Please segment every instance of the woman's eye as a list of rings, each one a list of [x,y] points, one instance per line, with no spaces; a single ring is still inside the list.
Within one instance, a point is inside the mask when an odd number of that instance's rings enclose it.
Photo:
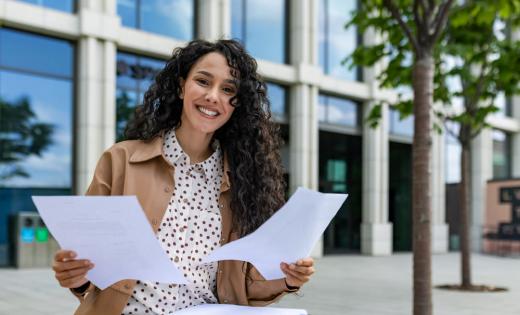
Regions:
[[[235,93],[235,89],[227,87],[223,88],[223,91],[228,94],[233,94]]]
[[[208,85],[208,81],[204,79],[199,79],[195,80],[200,84],[203,85]]]

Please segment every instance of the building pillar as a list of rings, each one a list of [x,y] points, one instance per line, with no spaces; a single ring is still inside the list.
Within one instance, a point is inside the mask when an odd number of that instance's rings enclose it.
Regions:
[[[471,174],[472,178],[471,189],[471,210],[470,214],[471,226],[471,247],[473,251],[481,251],[482,247],[482,239],[486,202],[486,189],[487,181],[493,178],[492,158],[493,156],[493,148],[492,129],[487,128],[482,130],[478,137],[473,140],[471,144],[472,148],[472,157]]]
[[[315,70],[313,66],[317,63],[316,53],[317,41],[315,36],[317,27],[318,16],[314,0],[290,1],[290,23],[288,33],[291,47],[289,59],[292,65],[300,69],[297,83],[290,87],[289,132],[289,155],[290,159],[289,174],[289,190],[292,194],[300,186],[314,190],[318,190],[318,163],[319,159],[318,142],[319,131],[318,120],[318,88],[308,79],[313,77],[309,74]],[[323,255],[323,242],[322,238],[312,252],[312,256],[319,257]]]
[[[449,238],[449,229],[446,223],[445,185],[445,140],[445,134],[441,133],[433,132],[432,137],[431,184],[431,189],[432,229],[432,253],[444,253],[448,252]]]
[[[213,41],[220,39],[231,38],[231,11],[230,0],[215,0],[211,1],[203,0],[198,0],[197,5],[198,12],[197,37],[203,39]]]
[[[363,125],[363,187],[361,239],[361,250],[363,254],[372,255],[389,255],[392,253],[393,239],[392,223],[388,222],[388,209],[389,155],[388,128],[389,110],[387,105],[383,105],[381,113],[382,117],[377,127],[373,128],[366,124]],[[370,112],[375,105],[372,103],[366,103],[363,107],[363,117],[367,117]]]
[[[511,149],[512,177],[516,178],[520,178],[520,132],[512,133],[512,140],[511,144],[512,148]],[[512,99],[512,116],[520,123],[520,96],[514,96]]]
[[[78,43],[78,54],[77,93],[76,124],[75,129],[76,133],[75,160],[75,192],[81,195],[85,192],[90,182],[98,160],[102,153],[115,142],[115,122],[116,118],[115,91],[115,79],[116,47],[115,42],[103,40],[83,34]],[[106,2],[104,6],[99,5],[98,1],[85,0],[80,2],[80,10],[98,11],[102,14],[112,15],[116,13],[116,2],[111,0]],[[89,17],[78,12],[79,18]]]

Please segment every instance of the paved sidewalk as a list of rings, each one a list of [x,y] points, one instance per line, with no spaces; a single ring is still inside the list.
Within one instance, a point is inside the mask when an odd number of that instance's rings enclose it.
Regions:
[[[411,314],[411,262],[412,258],[410,254],[397,254],[388,257],[346,256],[328,256],[317,261],[317,272],[314,278],[302,291],[299,296],[291,295],[286,297],[276,306],[283,307],[306,308],[311,315],[370,315],[374,314],[395,315]],[[510,291],[505,293],[465,293],[434,290],[434,315],[520,315],[520,259],[477,255],[473,255],[473,274],[475,283],[509,287]],[[59,315],[72,314],[78,302],[67,291],[58,287],[50,270],[28,270],[0,269],[0,315],[27,315],[38,314]],[[434,255],[433,272],[433,284],[457,283],[459,278],[459,256],[455,254]]]

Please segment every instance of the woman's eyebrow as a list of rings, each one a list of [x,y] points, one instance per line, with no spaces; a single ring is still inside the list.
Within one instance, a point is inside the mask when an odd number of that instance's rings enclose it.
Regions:
[[[207,76],[211,78],[215,78],[213,77],[215,76],[210,73],[204,70],[200,70],[195,73],[199,73]],[[232,79],[226,79],[225,82],[235,85],[237,85],[237,81]]]

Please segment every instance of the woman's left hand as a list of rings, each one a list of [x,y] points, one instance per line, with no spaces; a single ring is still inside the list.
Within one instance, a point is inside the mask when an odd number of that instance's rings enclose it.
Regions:
[[[288,287],[300,287],[304,284],[310,280],[310,278],[315,271],[314,266],[314,261],[312,257],[308,257],[303,259],[299,259],[296,263],[289,264],[282,262],[281,265],[281,269],[286,276],[285,280]]]

